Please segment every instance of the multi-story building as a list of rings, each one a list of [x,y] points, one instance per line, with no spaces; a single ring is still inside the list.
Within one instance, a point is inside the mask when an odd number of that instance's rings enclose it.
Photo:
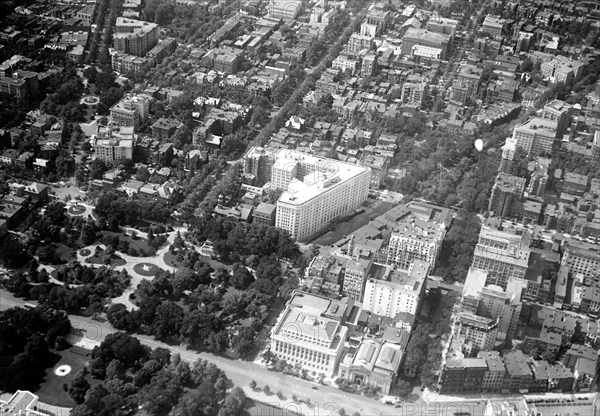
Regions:
[[[503,357],[505,368],[506,366],[506,375],[504,381],[503,390],[515,393],[527,393],[529,390],[533,376],[531,369],[527,362],[527,358],[520,349],[508,353]]]
[[[359,163],[361,166],[366,167],[371,169],[371,182],[370,186],[375,189],[379,189],[379,188],[386,176],[389,164],[389,159],[384,156],[379,156],[372,154],[365,154],[361,159]]]
[[[577,61],[561,55],[556,55],[552,57],[552,59],[543,61],[541,65],[541,70],[542,74],[545,78],[549,78],[550,82],[557,83],[567,83],[574,80],[577,80],[582,74],[586,64],[581,61]]]
[[[245,60],[245,52],[240,49],[229,47],[221,47],[208,53],[214,53],[213,60],[213,68],[215,71],[234,74],[240,70],[240,64]]]
[[[391,12],[377,9],[371,9],[368,13],[366,17],[366,23],[377,26],[377,34],[381,34],[387,27],[391,18]]]
[[[373,52],[369,52],[362,58],[361,72],[363,76],[372,76],[375,72],[377,68],[377,55]]]
[[[511,211],[513,202],[518,201],[522,198],[526,181],[526,179],[512,175],[500,173],[497,177],[493,187],[488,207],[489,211],[493,212],[495,216],[500,217],[508,216]]]
[[[560,145],[560,138],[557,133],[558,122],[553,120],[535,117],[520,125],[514,128],[513,133],[513,139],[517,141],[517,146],[522,148],[526,151],[528,156],[536,156],[544,153],[551,154],[554,149]]]
[[[463,348],[463,352],[468,356],[474,356],[480,351],[486,351],[493,348],[496,341],[498,329],[498,323],[496,319],[483,317],[469,312],[464,311],[458,313],[455,320],[455,330],[454,332],[455,338],[461,342]]]
[[[470,96],[466,97],[469,99],[474,99],[479,93],[479,87],[481,82],[481,78],[484,70],[473,65],[465,64],[467,65],[461,65],[459,70],[456,74],[456,78],[464,87],[470,91]]]
[[[353,33],[350,37],[347,44],[347,49],[348,53],[353,54],[357,54],[363,50],[370,50],[372,46],[373,42],[373,37],[356,33]]]
[[[339,375],[351,383],[367,385],[380,390],[384,394],[389,394],[402,361],[403,353],[403,349],[401,345],[383,340],[375,339],[364,339],[355,351],[349,350],[340,362],[339,369]]]
[[[562,192],[565,192],[569,194],[579,196],[583,196],[587,188],[588,182],[588,176],[579,174],[572,172],[566,172],[563,178]]]
[[[35,97],[39,92],[39,81],[37,72],[27,71],[21,70],[19,69],[7,75],[0,74],[0,92],[14,97],[18,99],[25,99]]]
[[[119,51],[135,56],[142,57],[158,43],[158,25],[152,23],[139,20],[121,17],[117,17],[115,28],[115,32],[113,36],[114,48]]]
[[[412,81],[407,80],[407,82],[403,83],[401,93],[401,99],[402,103],[409,104],[414,104],[421,105],[426,84],[423,80],[419,78]]]
[[[295,19],[299,15],[302,10],[302,1],[298,0],[269,0],[267,7],[269,17],[276,19],[286,19],[284,20]]]
[[[483,358],[453,358],[447,360],[442,369],[440,379],[440,394],[454,394],[458,393],[469,394],[482,392],[483,386],[483,381],[488,368]]]
[[[288,364],[300,366],[305,369],[330,376],[336,374],[338,366],[349,330],[344,325],[348,307],[347,303],[303,292],[295,291],[272,330],[271,339],[271,351],[281,360],[285,360]]]
[[[256,185],[262,186],[263,185],[271,180],[273,164],[275,160],[276,151],[274,149],[258,147],[251,147],[244,156],[243,173],[249,177],[251,181],[256,180]]]
[[[363,301],[363,309],[378,315],[386,316],[392,318],[398,314],[404,312],[417,316],[425,290],[427,278],[430,270],[430,263],[423,261],[415,260],[407,271],[403,271],[391,270],[389,267],[381,265],[373,265],[367,278]]]
[[[113,123],[118,126],[131,126],[136,130],[145,124],[148,118],[149,108],[149,100],[145,96],[139,95],[131,94],[124,97],[118,102],[110,108],[110,116]]]
[[[105,163],[110,164],[115,160],[132,159],[133,148],[134,144],[134,127],[114,127],[110,125],[104,129],[99,130],[93,145],[94,153],[95,158],[102,159]]]
[[[285,190],[277,202],[276,226],[289,232],[291,236],[299,241],[304,241],[316,235],[324,229],[334,220],[349,214],[359,207],[368,197],[371,173],[369,168],[365,168],[360,166],[331,159],[316,157],[312,155],[286,149],[282,149],[277,154],[273,165],[271,182],[273,188]]]
[[[436,12],[434,12],[427,22],[425,28],[429,31],[437,33],[446,34],[451,36],[451,40],[454,37],[458,24],[458,20],[453,19],[445,18],[441,16]]]
[[[413,56],[415,48],[421,46],[432,48],[439,49],[440,59],[444,60],[447,58],[450,36],[450,35],[433,32],[423,29],[418,29],[412,27],[408,29],[403,38],[401,53],[408,56]]]
[[[562,137],[566,130],[571,120],[571,114],[573,106],[563,101],[556,99],[545,105],[542,109],[541,113],[541,117],[547,119],[557,121],[557,133],[558,137]]]
[[[501,37],[503,29],[506,22],[505,20],[497,16],[487,15],[483,22],[481,31],[489,34],[494,37]]]
[[[476,357],[484,360],[487,366],[487,370],[484,375],[482,385],[482,393],[500,393],[502,389],[504,377],[505,377],[506,369],[502,360],[502,359],[497,351],[480,351]]]
[[[546,158],[537,158],[533,167],[533,172],[531,173],[530,180],[527,190],[529,195],[535,195],[542,196],[544,195],[549,178],[548,172],[551,160]]]
[[[141,57],[125,53],[112,48],[108,51],[110,51],[112,69],[120,73],[126,73],[130,72],[137,73],[144,73],[150,69],[153,65],[152,60],[146,57]]]
[[[410,219],[410,220],[399,223],[392,232],[389,243],[387,263],[406,271],[415,260],[428,261],[432,266],[436,263],[445,234],[445,229],[438,224],[431,222],[418,219]]]
[[[530,236],[525,231],[521,236],[507,231],[503,231],[487,225],[484,225],[481,229],[478,243],[475,248],[472,267],[481,270],[488,272],[487,280],[486,284],[495,284],[505,289],[510,278],[523,279],[525,275],[528,265],[531,251],[530,247]]]
[[[155,122],[151,125],[152,133],[152,137],[159,140],[166,140],[170,138],[179,128],[183,127],[183,123],[173,118],[163,118],[161,117]]]
[[[362,259],[350,259],[346,264],[344,270],[344,277],[342,290],[342,294],[351,298],[358,302],[362,302],[366,281],[372,265],[373,265],[372,260]]]
[[[332,69],[338,69],[343,72],[350,72],[353,76],[358,68],[359,62],[355,57],[347,55],[340,54],[333,60],[332,65]]]
[[[503,342],[508,338],[512,339],[516,331],[518,322],[522,307],[522,303],[520,297],[522,290],[518,290],[514,293],[502,291],[500,287],[493,285],[482,288],[479,294],[479,301],[477,311],[478,315],[494,319],[498,321],[497,341]]]
[[[264,202],[259,204],[256,208],[253,213],[253,223],[268,225],[272,226],[275,225],[276,211],[276,205],[272,204],[264,203]]]
[[[517,147],[517,140],[512,137],[508,137],[505,143],[502,148],[502,157],[501,162],[499,168],[499,173],[506,173],[510,174],[514,170],[512,165],[515,154]]]
[[[568,266],[572,274],[582,273],[585,278],[591,278],[598,274],[598,270],[600,270],[600,249],[597,245],[584,242],[573,239],[569,239],[565,244],[564,252],[562,260],[562,265]]]

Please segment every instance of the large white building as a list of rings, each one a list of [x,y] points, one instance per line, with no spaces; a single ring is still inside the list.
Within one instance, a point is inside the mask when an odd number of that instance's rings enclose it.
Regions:
[[[295,291],[272,331],[270,351],[276,355],[280,360],[285,360],[288,364],[301,366],[307,370],[331,376],[337,372],[337,367],[344,349],[344,344],[348,335],[348,328],[344,324],[348,307],[347,303],[308,293]]]
[[[417,315],[426,287],[426,282],[430,269],[430,263],[416,260],[409,268],[408,272],[392,270],[390,267],[379,265],[373,265],[365,287],[363,302],[363,309],[371,312],[375,314],[393,318],[400,313],[408,313],[413,315]]]
[[[306,240],[314,236],[327,227],[335,219],[350,214],[367,199],[371,177],[371,169],[356,165],[332,159],[322,158],[292,150],[282,149],[277,154],[272,169],[271,183],[273,188],[284,190],[277,203],[276,226],[289,232],[292,237],[299,241]]]
[[[105,128],[99,129],[93,143],[94,154],[95,158],[102,159],[105,163],[110,164],[115,160],[132,159],[133,148],[134,144],[134,127],[114,127],[110,125]]]

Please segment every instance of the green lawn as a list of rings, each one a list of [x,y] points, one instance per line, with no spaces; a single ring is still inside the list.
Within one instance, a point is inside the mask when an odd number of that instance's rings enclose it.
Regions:
[[[155,252],[153,248],[149,245],[147,240],[143,238],[139,237],[134,238],[129,235],[123,233],[119,233],[110,231],[102,231],[103,238],[107,236],[115,236],[122,240],[127,241],[130,249],[133,248],[139,253],[144,253],[147,255],[139,255],[139,257],[145,257],[148,255],[153,255]],[[131,252],[125,253],[131,255]]]
[[[63,383],[69,386],[75,375],[79,371],[88,363],[91,358],[91,352],[87,357],[77,354],[70,349],[55,352],[60,356],[59,361],[52,367],[47,369],[44,381],[41,385],[39,390],[33,393],[38,395],[41,402],[56,406],[65,407],[73,407],[76,405],[67,392],[63,388]],[[54,371],[56,367],[67,364],[72,367],[71,372],[65,376],[61,377],[55,375]],[[92,386],[100,382],[95,380],[88,376],[88,380]]]
[[[103,265],[107,265],[107,263],[105,263],[105,259],[108,258],[110,259],[110,263],[108,265],[113,266],[122,266],[126,264],[125,260],[114,253],[110,255],[106,254],[104,250],[101,250],[86,259],[85,262],[88,263]]]

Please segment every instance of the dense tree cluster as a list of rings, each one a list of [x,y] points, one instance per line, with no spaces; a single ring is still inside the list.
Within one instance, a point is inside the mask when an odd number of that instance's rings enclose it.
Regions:
[[[78,102],[78,99],[83,91],[83,84],[77,75],[75,66],[69,63],[63,71],[54,73],[47,80],[45,86],[46,98],[41,102],[40,109],[43,113],[54,115],[67,121],[81,121],[83,117],[83,112]]]
[[[143,408],[146,414],[159,416],[166,415],[231,416],[242,415],[246,398],[242,390],[234,387],[230,394],[225,393],[229,383],[223,371],[213,364],[200,359],[191,365],[181,359],[178,354],[172,355],[167,349],[159,348],[152,350],[140,344],[137,339],[123,333],[109,334],[101,345],[94,350],[92,360],[89,366],[90,375],[103,381],[91,389],[85,378],[86,373],[78,374],[70,387],[70,393],[80,398],[80,404],[71,411],[74,416],[111,415],[126,415],[139,408]]]
[[[240,222],[227,218],[201,217],[192,222],[190,229],[191,234],[199,241],[210,240],[214,243],[215,250],[223,259],[237,261],[253,254],[259,257],[267,257],[273,254],[279,258],[284,258],[295,260],[301,256],[296,244],[286,231],[275,227],[259,224],[251,224]]]
[[[33,389],[42,381],[47,367],[54,365],[55,361],[54,355],[51,351],[56,345],[61,346],[64,342],[64,337],[71,331],[71,325],[65,313],[47,308],[24,309],[14,308],[0,312],[0,389],[7,391],[13,391],[17,389]]]
[[[107,223],[107,227],[113,231],[117,231],[120,225],[136,225],[148,221],[154,221],[160,223],[164,223],[170,216],[170,211],[169,207],[158,202],[138,200],[130,200],[118,193],[114,192],[104,192],[99,197],[94,211]]]
[[[75,261],[56,271],[55,279],[64,284],[48,283],[48,277],[46,272],[42,270],[36,270],[37,264],[33,265],[27,272],[16,271],[4,285],[9,291],[17,296],[36,300],[41,304],[71,313],[80,313],[84,308],[91,312],[100,312],[104,307],[105,298],[112,298],[120,296],[130,283],[130,277],[125,270],[120,272],[106,267],[92,268],[84,266]]]

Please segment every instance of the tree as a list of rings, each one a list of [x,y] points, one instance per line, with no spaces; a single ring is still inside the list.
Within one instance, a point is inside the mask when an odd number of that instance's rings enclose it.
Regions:
[[[263,388],[263,390],[265,394],[269,394],[271,391],[270,387],[268,386],[270,385],[265,385]]]
[[[246,326],[240,328],[237,335],[233,337],[232,342],[232,347],[240,356],[244,356],[250,352],[255,346],[256,331],[253,328]]]
[[[165,340],[179,333],[182,327],[184,319],[184,312],[178,305],[173,302],[165,302],[156,308],[156,315],[153,324],[153,332],[158,339]]]
[[[93,244],[96,240],[96,229],[95,225],[91,222],[87,222],[82,226],[81,233],[81,237],[82,241],[85,245],[89,245]]]
[[[247,289],[254,281],[254,276],[242,265],[238,264],[234,265],[233,274],[231,278],[231,283],[236,289],[243,290]]]
[[[130,326],[130,321],[129,312],[125,305],[118,303],[116,304],[112,304],[108,309],[107,314],[107,318],[110,324],[117,329],[122,330],[128,330]]]
[[[86,392],[90,389],[90,385],[85,377],[86,373],[84,368],[76,374],[70,385],[69,390],[69,395],[76,403],[80,404],[84,402]]]
[[[102,159],[96,158],[90,164],[90,174],[92,179],[101,179],[103,175],[108,169],[105,163]]]
[[[251,380],[249,383],[249,386],[253,389],[255,389],[257,385],[256,381],[255,380]]]

